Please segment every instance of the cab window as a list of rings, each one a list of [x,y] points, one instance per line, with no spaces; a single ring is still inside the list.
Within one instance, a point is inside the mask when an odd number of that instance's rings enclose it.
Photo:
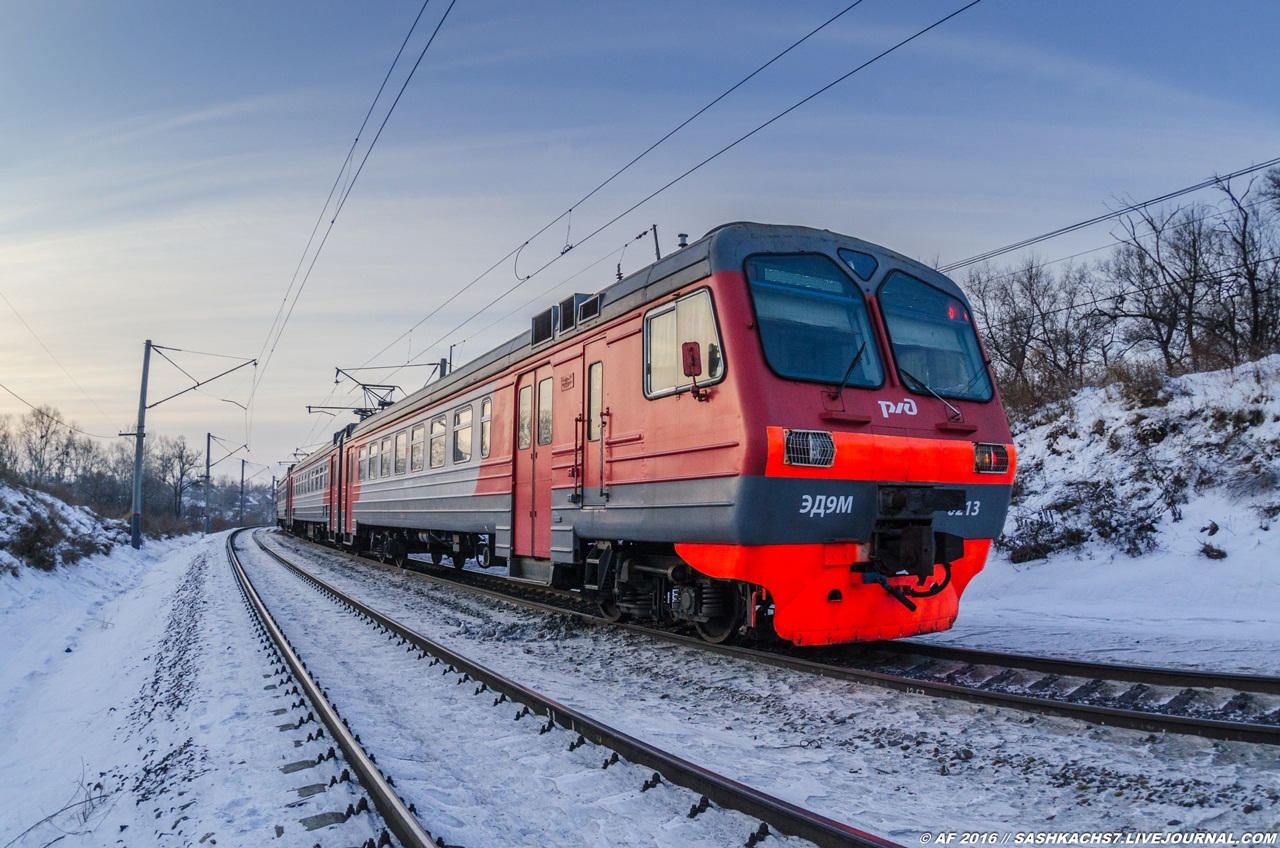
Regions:
[[[872,330],[865,297],[854,281],[827,256],[815,254],[754,256],[745,263],[764,356],[770,368],[780,377],[839,385],[874,387],[883,384],[883,368]]]
[[[968,308],[960,299],[900,271],[894,271],[882,285],[878,297],[893,353],[903,383],[909,391],[967,400],[988,401],[993,397],[993,388],[981,352]]]

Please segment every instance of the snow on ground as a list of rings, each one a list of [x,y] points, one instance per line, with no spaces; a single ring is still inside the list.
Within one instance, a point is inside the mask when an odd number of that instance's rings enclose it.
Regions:
[[[122,522],[100,519],[87,507],[73,507],[45,493],[0,482],[0,575],[27,566],[48,570],[59,565],[72,563],[87,555],[109,552],[114,546],[129,542],[128,529]]]
[[[1280,827],[1280,756],[1270,748],[1173,737],[1161,738],[781,673],[520,611],[486,612],[487,605],[397,574],[332,562],[324,569],[424,632],[492,662],[499,670],[637,735],[848,823],[911,843],[925,830],[1275,830]],[[46,563],[118,544],[120,529],[36,493],[0,488],[0,799],[0,848],[58,845],[357,845],[373,834],[364,815],[322,833],[305,830],[304,817],[347,808],[357,791],[345,786],[303,797],[334,774],[333,762],[287,775],[281,768],[328,748],[276,728],[299,718],[273,675],[274,661],[253,635],[222,555],[225,536],[149,543],[138,553],[124,546],[48,572],[22,566],[9,550],[34,547],[13,531],[32,515],[56,515],[72,545]],[[1018,434],[1021,498],[1006,527],[1011,542],[969,586],[954,630],[928,638],[976,647],[1215,670],[1280,674],[1280,527],[1272,527],[1280,511],[1280,361],[1280,356],[1233,372],[1185,377],[1139,390],[1090,389]],[[411,779],[428,786],[432,771],[421,768]],[[1055,550],[1034,559],[1033,541]]]
[[[945,830],[1252,830],[1280,828],[1280,753],[1269,747],[1092,727],[1084,723],[895,692],[706,655],[699,651],[488,602],[453,588],[432,584],[415,575],[351,560],[272,533],[267,539],[323,577],[413,628],[536,689],[645,740],[767,792],[852,825],[907,844],[918,844],[922,832]]]
[[[0,644],[7,646],[0,667],[0,798],[0,846],[19,848],[56,844],[68,846],[247,845],[312,846],[318,839],[299,821],[306,816],[347,809],[360,792],[343,784],[311,798],[299,791],[337,775],[333,762],[287,774],[281,768],[325,753],[327,745],[303,742],[308,730],[282,732],[278,727],[302,717],[284,694],[283,679],[271,674],[275,659],[257,641],[222,552],[225,536],[150,543],[139,553],[125,547],[49,574],[25,568],[20,577],[0,580]],[[357,845],[377,833],[364,815],[343,825],[341,844]]]
[[[692,821],[686,814],[700,795],[665,783],[646,791],[643,787],[653,772],[624,762],[602,770],[610,751],[588,744],[569,751],[578,734],[559,727],[543,734],[539,715],[517,719],[523,708],[509,701],[495,705],[494,694],[428,663],[324,596],[246,541],[239,555],[250,579],[312,674],[327,685],[327,694],[356,734],[395,780],[396,788],[435,837],[463,846],[513,845],[675,848],[742,845],[759,823],[739,813],[712,809]],[[809,845],[802,840],[773,837],[772,848]]]

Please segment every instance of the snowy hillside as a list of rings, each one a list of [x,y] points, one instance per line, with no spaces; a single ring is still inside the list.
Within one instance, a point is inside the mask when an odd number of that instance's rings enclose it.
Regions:
[[[1280,511],[1280,402],[1275,393],[1280,377],[1280,355],[1225,371],[1189,375],[1137,387],[1116,385],[1082,391],[1063,407],[1043,409],[1034,425],[1014,435],[1020,454],[1017,496],[1003,545],[1014,562],[1044,557],[1055,550],[1099,540],[1132,555],[1167,548],[1194,535],[1204,556],[1213,560],[1254,549]],[[1195,535],[1173,525],[1195,525]]]
[[[115,545],[129,543],[128,528],[123,522],[100,519],[86,507],[73,507],[50,495],[23,487],[14,487],[0,480],[0,574],[7,572],[16,573],[21,566],[28,566],[45,570],[72,563],[92,554],[110,552]]]
[[[955,629],[932,639],[979,647],[1126,662],[1280,674],[1280,625],[1275,614],[1280,604],[1280,402],[1280,356],[1235,369],[1154,381],[1139,387],[1085,389],[1060,407],[1042,410],[1038,421],[1014,434],[1020,459],[1015,499],[999,548],[966,593]]]

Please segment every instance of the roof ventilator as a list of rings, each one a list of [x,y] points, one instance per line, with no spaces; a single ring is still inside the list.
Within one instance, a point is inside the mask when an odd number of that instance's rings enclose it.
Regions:
[[[532,320],[531,333],[531,345],[535,347],[553,339],[557,321],[558,306],[553,305],[546,310],[534,316]]]

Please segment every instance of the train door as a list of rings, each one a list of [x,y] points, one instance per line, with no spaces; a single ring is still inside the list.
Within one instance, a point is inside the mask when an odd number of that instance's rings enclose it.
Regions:
[[[338,514],[340,483],[338,454],[341,448],[330,456],[329,463],[328,476],[325,482],[328,511],[327,519],[330,538],[338,527]]]
[[[546,365],[520,376],[517,385],[515,487],[512,548],[515,555],[543,559],[550,558],[551,535],[552,405],[554,391],[551,365]]]
[[[583,361],[586,375],[583,391],[581,421],[581,435],[583,450],[581,466],[582,472],[581,502],[584,507],[603,506],[607,504],[607,480],[605,448],[608,425],[608,415],[604,400],[604,356],[606,349],[606,341],[601,339],[585,345]]]

